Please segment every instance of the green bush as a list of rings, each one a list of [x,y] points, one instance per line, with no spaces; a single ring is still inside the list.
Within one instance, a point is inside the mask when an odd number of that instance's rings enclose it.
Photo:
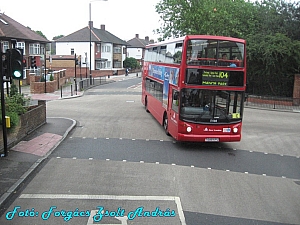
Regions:
[[[5,110],[6,116],[9,116],[10,118],[11,124],[11,128],[13,128],[18,125],[19,121],[19,115],[23,114],[27,111],[26,110],[25,106],[28,106],[30,101],[30,99],[29,98],[25,98],[23,94],[18,93],[18,89],[17,89],[16,85],[12,84],[10,90],[10,96],[5,97]],[[0,114],[0,124],[2,124],[2,117]],[[1,106],[0,104],[0,108],[2,112]]]
[[[10,118],[10,126],[13,128],[19,124],[19,119],[20,121],[19,115],[15,112],[8,112],[6,113]]]
[[[139,67],[139,63],[138,62],[135,58],[131,57],[127,57],[123,62],[123,64],[124,68],[128,68],[135,69]]]
[[[12,96],[18,94],[18,90],[17,86],[13,83],[11,85],[10,92],[10,96]]]
[[[53,81],[54,79],[53,74],[51,74],[50,77],[50,81]]]
[[[9,97],[5,99],[5,109],[7,113],[10,112],[14,112],[18,114],[16,115],[20,115],[26,112],[26,109],[22,106],[26,106],[23,103],[24,99],[22,99],[22,96],[18,95],[20,96],[15,96]]]

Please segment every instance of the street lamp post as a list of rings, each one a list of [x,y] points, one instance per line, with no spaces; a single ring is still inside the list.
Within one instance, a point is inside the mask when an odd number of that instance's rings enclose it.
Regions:
[[[92,41],[91,39],[92,35],[92,28],[91,13],[91,3],[95,1],[108,1],[106,0],[91,0],[89,3],[89,20],[90,36],[90,50],[89,48],[90,52],[90,60],[89,58],[90,64],[90,69],[89,67],[90,75],[90,84],[92,84],[92,75],[91,71],[92,67],[92,53],[91,49]]]

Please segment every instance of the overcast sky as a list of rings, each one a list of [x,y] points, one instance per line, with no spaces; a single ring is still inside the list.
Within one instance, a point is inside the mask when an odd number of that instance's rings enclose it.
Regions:
[[[105,24],[106,30],[123,40],[127,41],[135,37],[135,34],[139,34],[139,37],[143,39],[147,36],[151,39],[156,40],[159,36],[152,31],[160,27],[159,16],[155,11],[155,6],[160,0],[109,0],[105,1],[101,0],[83,0],[79,1],[71,0],[53,0],[49,1],[43,0],[8,0],[6,1],[1,1],[0,7],[0,11],[25,26],[29,27],[33,30],[41,30],[49,41],[54,37],[60,35],[68,35],[88,25],[89,17],[89,4],[91,1],[91,9],[92,7],[91,18],[95,27],[99,29],[101,24]]]

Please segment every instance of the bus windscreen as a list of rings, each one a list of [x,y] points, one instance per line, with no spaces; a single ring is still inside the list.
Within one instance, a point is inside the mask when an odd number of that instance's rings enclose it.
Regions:
[[[244,47],[245,47],[243,43],[236,42],[223,40],[212,40],[199,39],[195,40],[189,40],[188,43],[186,52],[187,56],[187,65],[197,65],[208,66],[229,67],[244,67]]]
[[[184,121],[198,123],[229,123],[233,122],[240,121],[242,117],[243,97],[243,92],[235,91],[220,91],[212,90],[194,89],[186,88],[181,90],[180,109],[180,119]]]

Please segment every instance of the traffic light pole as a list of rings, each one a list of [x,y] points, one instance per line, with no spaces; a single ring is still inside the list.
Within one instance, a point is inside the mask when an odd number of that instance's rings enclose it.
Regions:
[[[45,52],[44,59],[44,68],[45,66],[44,71],[44,78],[45,82],[44,80],[45,84],[44,82],[45,88],[44,94],[45,93],[47,93],[46,86],[47,88],[47,84],[46,81],[47,83],[46,78],[47,78],[46,73],[47,72],[46,65],[46,54]]]
[[[0,66],[0,70],[1,74],[0,75],[1,93],[1,104],[2,118],[2,122],[3,140],[4,152],[4,156],[5,158],[8,154],[7,139],[7,130],[6,126],[5,111],[5,107],[4,90],[4,83],[3,76],[4,76],[3,72],[2,63],[2,58],[3,54],[0,50],[0,56],[1,61]]]
[[[75,64],[75,68],[74,66],[75,72],[75,80],[74,78],[75,84],[75,92],[77,96],[77,73],[76,72],[77,58],[75,53],[75,60],[74,58]]]

